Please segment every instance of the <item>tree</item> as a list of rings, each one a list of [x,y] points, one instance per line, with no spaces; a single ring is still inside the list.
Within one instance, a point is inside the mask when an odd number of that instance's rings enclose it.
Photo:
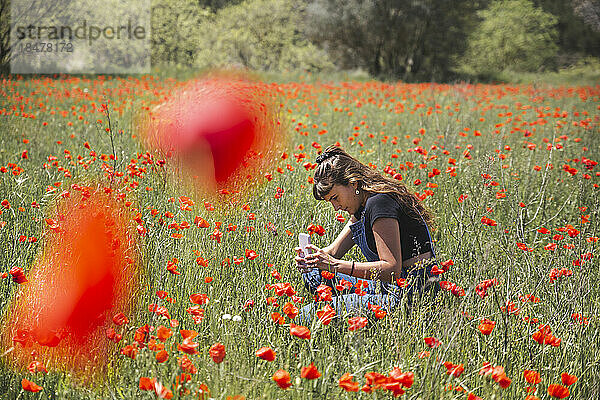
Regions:
[[[251,69],[268,71],[303,70],[321,70],[334,67],[326,53],[312,44],[303,36],[298,28],[302,17],[303,9],[301,2],[286,0],[253,0],[219,10],[210,21],[200,25],[198,35],[198,45],[196,53],[195,62],[198,67],[213,67],[235,65],[241,65]]]
[[[471,25],[481,1],[469,0],[417,0],[413,1],[393,0],[312,0],[308,8],[305,31],[309,39],[324,48],[340,68],[364,68],[373,76],[409,79],[443,80],[448,77],[453,56],[463,50],[467,29]]]
[[[150,46],[146,34],[149,28],[148,24],[150,11],[143,0],[132,1],[126,4],[118,0],[104,0],[101,8],[94,0],[58,0],[54,1],[32,0],[0,0],[0,72],[8,72],[10,66],[11,72],[28,73],[48,73],[63,72],[72,73],[105,72],[136,72],[148,66]],[[121,34],[122,28],[129,23],[129,27],[142,28],[136,35]],[[136,13],[131,13],[131,7],[136,8]]]
[[[11,36],[11,22],[14,26],[22,21],[33,22],[51,18],[58,12],[56,2],[45,2],[41,0],[33,0],[29,3],[19,2],[18,6],[11,7],[11,0],[0,0],[0,74],[8,73],[10,69],[10,63],[14,56],[13,49],[21,41]]]
[[[558,35],[556,28],[557,18],[551,14],[544,11],[540,8],[536,8],[530,0],[504,0],[493,2],[488,8],[478,13],[482,21],[469,37],[467,50],[462,59],[464,69],[471,72],[487,74],[509,69],[515,71],[536,71],[549,66],[545,63],[551,62],[558,49],[557,43]]]
[[[574,10],[575,14],[583,19],[585,23],[591,27],[595,32],[600,32],[600,0],[572,0]]]
[[[559,65],[570,65],[576,62],[580,58],[585,58],[585,55],[598,56],[600,53],[600,0],[533,0],[535,5],[552,14],[558,18],[557,28],[558,32],[559,60]]]
[[[196,0],[155,0],[152,4],[152,15],[151,19],[152,33],[152,64],[169,63],[190,66],[194,65],[195,54],[199,41],[201,25],[208,22],[214,15],[209,9],[198,5]]]

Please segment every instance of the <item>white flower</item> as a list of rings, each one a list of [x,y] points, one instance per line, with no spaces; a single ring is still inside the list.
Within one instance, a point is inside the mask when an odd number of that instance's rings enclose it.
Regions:
[[[232,320],[235,322],[240,322],[242,321],[242,317],[238,315],[236,315],[232,317]]]
[[[232,317],[231,314],[224,314],[223,316],[222,314],[222,319],[225,320],[231,320]]]

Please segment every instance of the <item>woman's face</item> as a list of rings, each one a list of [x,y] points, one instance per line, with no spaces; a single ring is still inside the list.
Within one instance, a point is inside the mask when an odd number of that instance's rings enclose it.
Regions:
[[[356,213],[360,207],[361,203],[361,197],[355,193],[357,184],[355,183],[348,185],[341,185],[335,184],[327,195],[324,196],[324,200],[329,201],[333,206],[335,211],[343,210],[351,214]]]

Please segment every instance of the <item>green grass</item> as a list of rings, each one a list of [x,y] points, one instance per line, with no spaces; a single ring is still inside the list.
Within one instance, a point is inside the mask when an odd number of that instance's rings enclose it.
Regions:
[[[125,338],[112,348],[105,378],[86,385],[67,372],[52,370],[46,375],[11,369],[6,362],[0,366],[0,397],[8,399],[155,399],[156,394],[138,390],[139,377],[155,377],[179,398],[197,398],[200,385],[205,384],[215,400],[239,394],[251,399],[391,398],[389,392],[345,393],[336,382],[347,371],[363,386],[365,372],[389,373],[394,366],[415,373],[415,382],[403,397],[410,399],[466,399],[469,391],[484,399],[525,399],[524,369],[538,370],[542,378],[535,395],[548,400],[547,385],[560,382],[563,371],[577,376],[570,398],[595,398],[600,392],[599,285],[598,242],[585,240],[599,235],[599,168],[588,170],[580,163],[582,156],[598,162],[600,86],[561,88],[508,85],[458,85],[358,83],[323,86],[319,83],[301,84],[281,83],[287,159],[272,153],[271,182],[259,176],[247,183],[252,190],[248,211],[215,202],[216,211],[206,211],[201,197],[169,176],[150,168],[128,195],[152,234],[140,240],[141,279],[127,327],[112,326]],[[313,141],[325,147],[337,141],[364,163],[374,163],[380,171],[388,163],[402,174],[404,183],[413,191],[433,193],[424,200],[436,216],[435,238],[439,261],[455,260],[444,279],[464,287],[466,296],[458,298],[443,289],[435,299],[426,297],[408,314],[398,310],[359,331],[349,332],[345,318],[328,326],[313,325],[311,340],[298,339],[289,334],[289,318],[282,327],[271,322],[266,284],[275,282],[266,263],[271,263],[304,299],[305,304],[313,300],[304,288],[293,261],[296,236],[314,222],[327,230],[323,237],[312,236],[318,246],[328,245],[342,228],[329,204],[313,200],[307,172],[291,154],[304,152],[312,163],[317,154]],[[22,174],[0,173],[0,200],[7,199],[12,206],[0,215],[1,273],[19,265],[28,273],[43,250],[47,231],[44,218],[52,218],[59,194],[46,193],[46,187],[60,181],[65,189],[73,183],[105,182],[99,160],[86,169],[63,158],[67,148],[74,159],[90,160],[84,141],[98,154],[114,154],[109,136],[95,121],[103,115],[80,108],[110,100],[113,118],[124,133],[114,133],[117,170],[124,172],[129,161],[145,148],[132,136],[138,131],[133,118],[143,107],[159,100],[173,84],[159,79],[107,79],[101,86],[98,78],[5,80],[0,88],[0,167],[13,162],[23,168]],[[174,384],[181,371],[177,363],[181,338],[177,330],[165,343],[170,359],[159,365],[153,351],[143,347],[134,361],[118,353],[133,340],[133,331],[142,324],[168,325],[168,321],[147,311],[149,303],[164,305],[181,327],[198,331],[199,354],[190,357],[198,370],[184,387],[192,392],[188,396]],[[521,321],[526,315],[550,326],[561,342],[559,347],[537,344],[531,337],[539,325]],[[186,311],[191,293],[207,293],[211,300],[205,307],[205,319],[196,326]],[[506,390],[478,373],[484,362],[503,366],[512,383]],[[157,219],[169,210],[177,221],[192,224],[177,241]],[[0,281],[0,309],[6,310],[20,288],[9,277]],[[284,392],[270,378],[280,367],[291,374],[293,386]],[[580,232],[572,238],[565,233],[555,252],[543,249],[569,223]],[[494,278],[500,282],[483,300],[473,291],[478,282]],[[210,345],[223,342],[227,354],[223,364],[215,364],[208,355]],[[313,381],[300,380],[300,368],[314,363],[323,376]],[[243,256],[246,248],[256,250],[258,258],[222,267],[223,259]],[[168,198],[190,195],[196,204],[191,211],[183,211]],[[271,346],[278,354],[271,364],[253,355],[261,346]],[[497,322],[492,334],[484,337],[476,327],[484,316]],[[73,174],[69,179],[56,168],[42,168],[50,154]],[[574,274],[551,284],[549,275],[552,268],[570,268]],[[464,365],[465,372],[456,379],[446,374],[445,361]],[[21,391],[20,379],[26,378],[44,387],[38,394]],[[223,241],[219,244],[208,238],[216,222],[223,222]],[[178,257],[181,276],[167,273],[166,262]],[[441,340],[442,346],[429,350],[422,339],[431,335]],[[519,315],[508,315],[500,310],[510,300],[520,309]],[[166,290],[176,303],[165,303],[154,294],[158,290]],[[199,215],[212,225],[201,230],[191,223]],[[595,256],[578,267],[572,261],[590,251]],[[589,325],[578,324],[570,317],[574,312],[589,318]],[[518,297],[530,293],[541,299],[540,303],[522,302]],[[208,267],[198,267],[194,250],[208,260]],[[425,157],[415,151],[415,138],[428,153]],[[494,227],[480,223],[484,215],[498,222]],[[20,235],[39,238],[36,243],[19,242]],[[248,312],[241,307],[250,298],[257,304]],[[573,177],[562,168],[566,164],[579,170]],[[222,319],[225,314],[242,316],[240,322]],[[13,107],[36,118],[14,116]],[[363,259],[355,247],[347,259]],[[280,200],[273,197],[278,186],[285,190]],[[449,157],[456,160],[455,177],[450,170]],[[233,233],[224,229],[229,223],[239,226]],[[516,243],[525,243],[532,251],[519,250]],[[542,226],[552,231],[550,235],[536,232]],[[448,385],[464,387],[464,391],[448,390]],[[277,235],[264,227],[273,222]],[[79,94],[77,88],[89,88],[88,95]],[[422,351],[431,351],[430,357],[418,358]],[[33,200],[41,204],[41,209],[29,207]],[[442,174],[428,178],[434,167]],[[256,214],[256,221],[246,219],[249,212]],[[581,223],[581,215],[589,215],[588,223]],[[159,216],[151,216],[150,208],[158,209]],[[547,151],[545,137],[555,148]],[[203,282],[207,276],[215,277],[209,285]],[[256,229],[248,234],[243,227],[252,226]],[[469,195],[461,204],[458,199],[461,194]],[[20,159],[26,148],[29,159]],[[507,197],[496,196],[504,188]],[[524,138],[525,129],[534,135]],[[429,181],[438,187],[424,187]]]

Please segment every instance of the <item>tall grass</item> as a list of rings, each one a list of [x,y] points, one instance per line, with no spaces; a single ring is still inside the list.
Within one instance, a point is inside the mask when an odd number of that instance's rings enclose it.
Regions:
[[[541,376],[535,395],[546,400],[548,384],[560,382],[563,371],[577,376],[570,399],[596,398],[600,393],[600,345],[597,310],[600,306],[598,248],[599,168],[586,169],[581,159],[599,160],[599,86],[536,89],[525,85],[461,85],[356,83],[325,84],[297,84],[292,82],[279,85],[288,146],[286,160],[277,155],[270,182],[260,175],[249,182],[254,196],[238,203],[214,202],[215,211],[207,211],[201,198],[196,198],[192,211],[181,211],[176,198],[192,192],[153,164],[127,195],[141,213],[149,234],[141,239],[142,283],[133,301],[137,306],[126,327],[115,327],[124,339],[112,348],[106,379],[83,385],[67,372],[36,373],[0,366],[0,397],[8,399],[125,399],[157,397],[138,388],[139,377],[153,377],[172,390],[176,398],[196,398],[203,383],[213,399],[242,395],[248,399],[389,398],[389,392],[347,393],[337,386],[339,378],[347,371],[363,386],[365,372],[389,373],[394,366],[415,373],[415,383],[404,396],[411,399],[464,399],[470,392],[482,398],[522,399],[526,396],[523,370],[537,370]],[[330,205],[313,200],[307,172],[292,154],[305,153],[312,163],[319,149],[337,141],[365,163],[395,168],[411,191],[430,194],[423,200],[436,216],[435,245],[439,260],[455,262],[442,278],[465,288],[465,296],[457,297],[444,290],[418,300],[409,313],[402,307],[363,329],[350,333],[346,317],[325,326],[314,320],[309,341],[289,335],[289,317],[280,327],[269,316],[290,300],[278,297],[279,308],[267,304],[266,298],[275,294],[265,286],[277,282],[270,273],[273,268],[304,297],[304,304],[314,301],[304,288],[293,261],[297,235],[313,223],[324,226],[325,236],[312,235],[317,246],[330,244],[342,227]],[[27,273],[41,252],[47,227],[43,219],[52,214],[61,191],[73,184],[105,180],[98,159],[85,170],[76,159],[91,160],[85,141],[98,154],[117,155],[116,169],[125,172],[129,161],[145,151],[137,139],[133,116],[168,93],[174,82],[147,78],[22,78],[5,78],[0,89],[0,167],[13,163],[24,169],[18,176],[9,171],[0,174],[0,200],[7,199],[11,206],[2,210],[0,273],[20,265]],[[135,329],[144,324],[169,326],[169,320],[147,311],[151,303],[165,306],[180,325],[165,343],[170,358],[160,365],[155,359],[155,352],[144,346],[134,360],[120,354],[120,349],[132,342]],[[177,386],[180,328],[196,329],[199,354],[189,356],[197,369],[190,382]],[[479,373],[484,361],[503,366],[512,383],[505,389]],[[196,325],[187,312],[192,292],[209,294],[204,320]],[[0,280],[0,308],[5,311],[20,287],[8,277]],[[541,324],[548,324],[561,342],[559,346],[541,345],[531,338]],[[104,130],[105,118],[90,105],[108,102],[117,125],[111,135]],[[191,223],[181,239],[172,239],[165,212],[173,212],[172,221]],[[278,368],[290,372],[293,386],[284,391],[270,378]],[[207,353],[216,341],[225,344],[226,361],[216,365]],[[323,376],[311,382],[300,378],[300,369],[313,362]],[[499,280],[484,299],[477,294],[474,287],[486,278]],[[254,352],[267,345],[278,353],[273,363],[258,359]],[[483,317],[497,322],[489,337],[479,333],[478,326]],[[464,365],[464,373],[457,378],[446,374],[445,361]],[[44,387],[40,393],[27,393],[20,388],[23,377]],[[258,258],[222,265],[225,258],[243,257],[246,249],[256,250]],[[44,168],[51,154],[72,173],[70,178],[56,167]],[[572,270],[572,275],[550,282],[551,268]],[[208,237],[218,221],[222,223],[223,238],[220,244]],[[165,264],[176,256],[181,276],[168,274]],[[423,338],[434,336],[443,343],[437,348],[427,348]],[[207,229],[192,225],[197,215],[212,225]],[[556,229],[569,225],[579,232],[572,237]],[[156,297],[157,289],[168,292],[174,304]],[[585,325],[571,318],[576,312],[589,320]],[[355,247],[346,258],[363,259]],[[483,215],[497,222],[493,227],[482,223]],[[511,301],[519,312],[501,311]],[[195,263],[198,255],[207,260],[207,268]],[[274,198],[277,186],[285,190],[281,199]],[[38,238],[37,242],[20,241],[21,235]],[[55,193],[46,190],[57,182],[63,182]],[[543,248],[554,241],[558,244],[554,252]],[[250,299],[256,305],[246,311],[242,306]],[[522,301],[530,293],[541,302]],[[573,176],[565,170],[564,164],[578,170]],[[524,317],[537,318],[539,323],[524,322]],[[522,251],[516,243],[524,243],[531,251]],[[75,165],[64,157],[68,149]],[[228,223],[238,228],[228,233]],[[442,173],[428,177],[435,168]],[[537,232],[544,226],[551,234]],[[579,257],[593,252],[590,260]],[[565,238],[553,241],[555,233]],[[33,200],[42,207],[31,208]]]

